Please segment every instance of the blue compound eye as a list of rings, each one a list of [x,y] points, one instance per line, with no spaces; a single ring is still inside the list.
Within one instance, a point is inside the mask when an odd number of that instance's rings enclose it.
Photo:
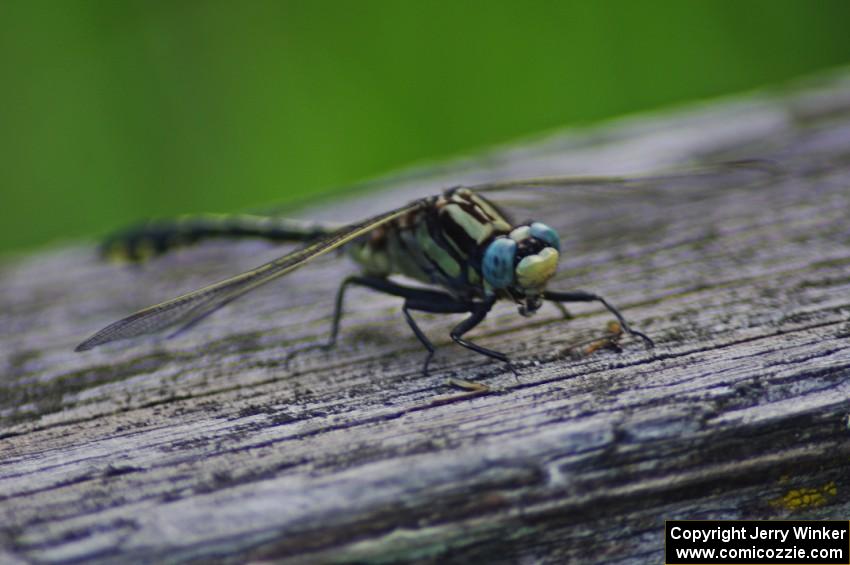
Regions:
[[[543,241],[560,252],[560,238],[556,231],[541,222],[533,222],[530,227],[530,232],[531,236]]]
[[[500,289],[508,287],[513,283],[514,275],[514,264],[517,248],[517,244],[514,240],[504,237],[500,237],[492,242],[486,249],[483,260],[483,274],[485,279],[493,288]]]

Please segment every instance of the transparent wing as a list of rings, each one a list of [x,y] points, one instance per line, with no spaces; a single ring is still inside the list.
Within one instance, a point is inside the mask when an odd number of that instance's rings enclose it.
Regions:
[[[252,290],[274,279],[285,275],[302,266],[310,260],[340,247],[362,235],[403,215],[421,206],[423,201],[416,201],[404,207],[378,215],[364,221],[344,227],[322,239],[293,252],[244,273],[139,311],[104,328],[77,346],[76,351],[84,351],[105,343],[155,332],[179,323],[185,324],[182,330],[190,327],[219,308]]]
[[[788,173],[774,162],[763,160],[748,160],[697,166],[689,169],[637,176],[549,177],[500,181],[468,186],[470,190],[482,195],[499,207],[514,224],[534,220],[546,223],[560,233],[562,239],[580,235],[579,240],[613,236],[624,228],[651,229],[645,223],[659,206],[670,208],[690,205],[757,185],[768,185]]]
[[[545,177],[500,181],[468,186],[473,191],[484,194],[507,206],[514,205],[528,207],[551,207],[554,203],[551,198],[569,195],[580,196],[584,198],[629,196],[638,194],[642,197],[657,196],[681,196],[692,197],[707,188],[717,190],[727,187],[740,187],[774,180],[786,173],[776,162],[755,159],[719,163],[658,174],[635,176]]]
[[[561,266],[552,285],[569,280],[569,284],[599,263],[610,261],[610,256],[598,251],[608,249],[614,253],[629,254],[635,243],[642,242],[645,250],[657,245],[675,245],[674,241],[665,238],[671,225],[679,226],[674,232],[682,237],[705,238],[711,237],[702,227],[706,216],[740,198],[751,198],[769,193],[769,188],[777,184],[790,173],[773,162],[753,160],[721,163],[641,176],[583,177],[550,177],[487,183],[468,187],[497,205],[514,224],[538,221],[545,223],[560,235],[562,251]],[[722,218],[717,216],[716,221],[722,224]]]

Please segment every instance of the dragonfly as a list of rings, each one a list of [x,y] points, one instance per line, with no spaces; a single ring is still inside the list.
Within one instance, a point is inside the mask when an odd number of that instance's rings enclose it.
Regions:
[[[555,290],[547,288],[557,270],[563,250],[558,232],[542,221],[515,222],[491,196],[518,194],[542,189],[543,203],[564,191],[578,188],[619,193],[633,189],[648,190],[672,186],[718,182],[718,176],[733,184],[745,181],[733,175],[775,173],[771,167],[761,162],[740,161],[693,172],[641,177],[545,177],[456,186],[369,218],[339,227],[279,218],[238,215],[230,217],[201,217],[149,223],[117,234],[105,242],[105,250],[119,250],[135,258],[162,253],[174,247],[215,237],[252,237],[303,243],[300,248],[248,271],[144,309],[108,325],[78,345],[75,351],[85,351],[106,343],[178,327],[174,335],[183,332],[232,301],[341,247],[360,266],[360,273],[346,277],[338,288],[328,341],[323,347],[334,347],[338,337],[346,290],[354,285],[403,299],[403,318],[427,352],[421,370],[426,376],[436,348],[417,323],[412,312],[467,315],[448,332],[452,340],[462,347],[504,363],[517,374],[507,354],[481,345],[466,336],[485,319],[498,300],[515,304],[520,315],[527,317],[536,313],[544,302],[554,302],[566,315],[565,303],[599,303],[612,314],[625,333],[642,341],[647,349],[654,347],[653,339],[630,326],[620,311],[601,295],[583,290]],[[408,284],[406,278],[421,284]]]

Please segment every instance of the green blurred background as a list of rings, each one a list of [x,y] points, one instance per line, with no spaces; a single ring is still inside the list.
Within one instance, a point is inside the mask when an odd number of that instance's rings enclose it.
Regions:
[[[850,0],[528,2],[391,0],[383,1],[29,1],[0,1],[0,252],[28,248],[56,240],[98,234],[139,218],[197,211],[229,211],[321,193],[419,161],[441,159],[541,131],[770,84],[850,61]]]

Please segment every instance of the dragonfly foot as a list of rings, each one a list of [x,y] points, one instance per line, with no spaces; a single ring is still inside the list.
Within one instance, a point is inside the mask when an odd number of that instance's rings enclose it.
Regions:
[[[628,332],[632,335],[638,337],[642,339],[647,350],[648,349],[653,349],[655,346],[653,340],[643,333],[629,328]]]
[[[506,358],[504,361],[513,374],[518,384],[519,382],[520,384],[519,374],[518,370],[510,360]]]
[[[422,367],[422,376],[425,377],[429,376],[429,365],[432,358],[433,358],[434,352],[433,350],[429,350]]]
[[[562,303],[558,302],[554,302],[555,306],[558,308],[561,313],[564,320],[570,320],[575,319],[573,315]]]

